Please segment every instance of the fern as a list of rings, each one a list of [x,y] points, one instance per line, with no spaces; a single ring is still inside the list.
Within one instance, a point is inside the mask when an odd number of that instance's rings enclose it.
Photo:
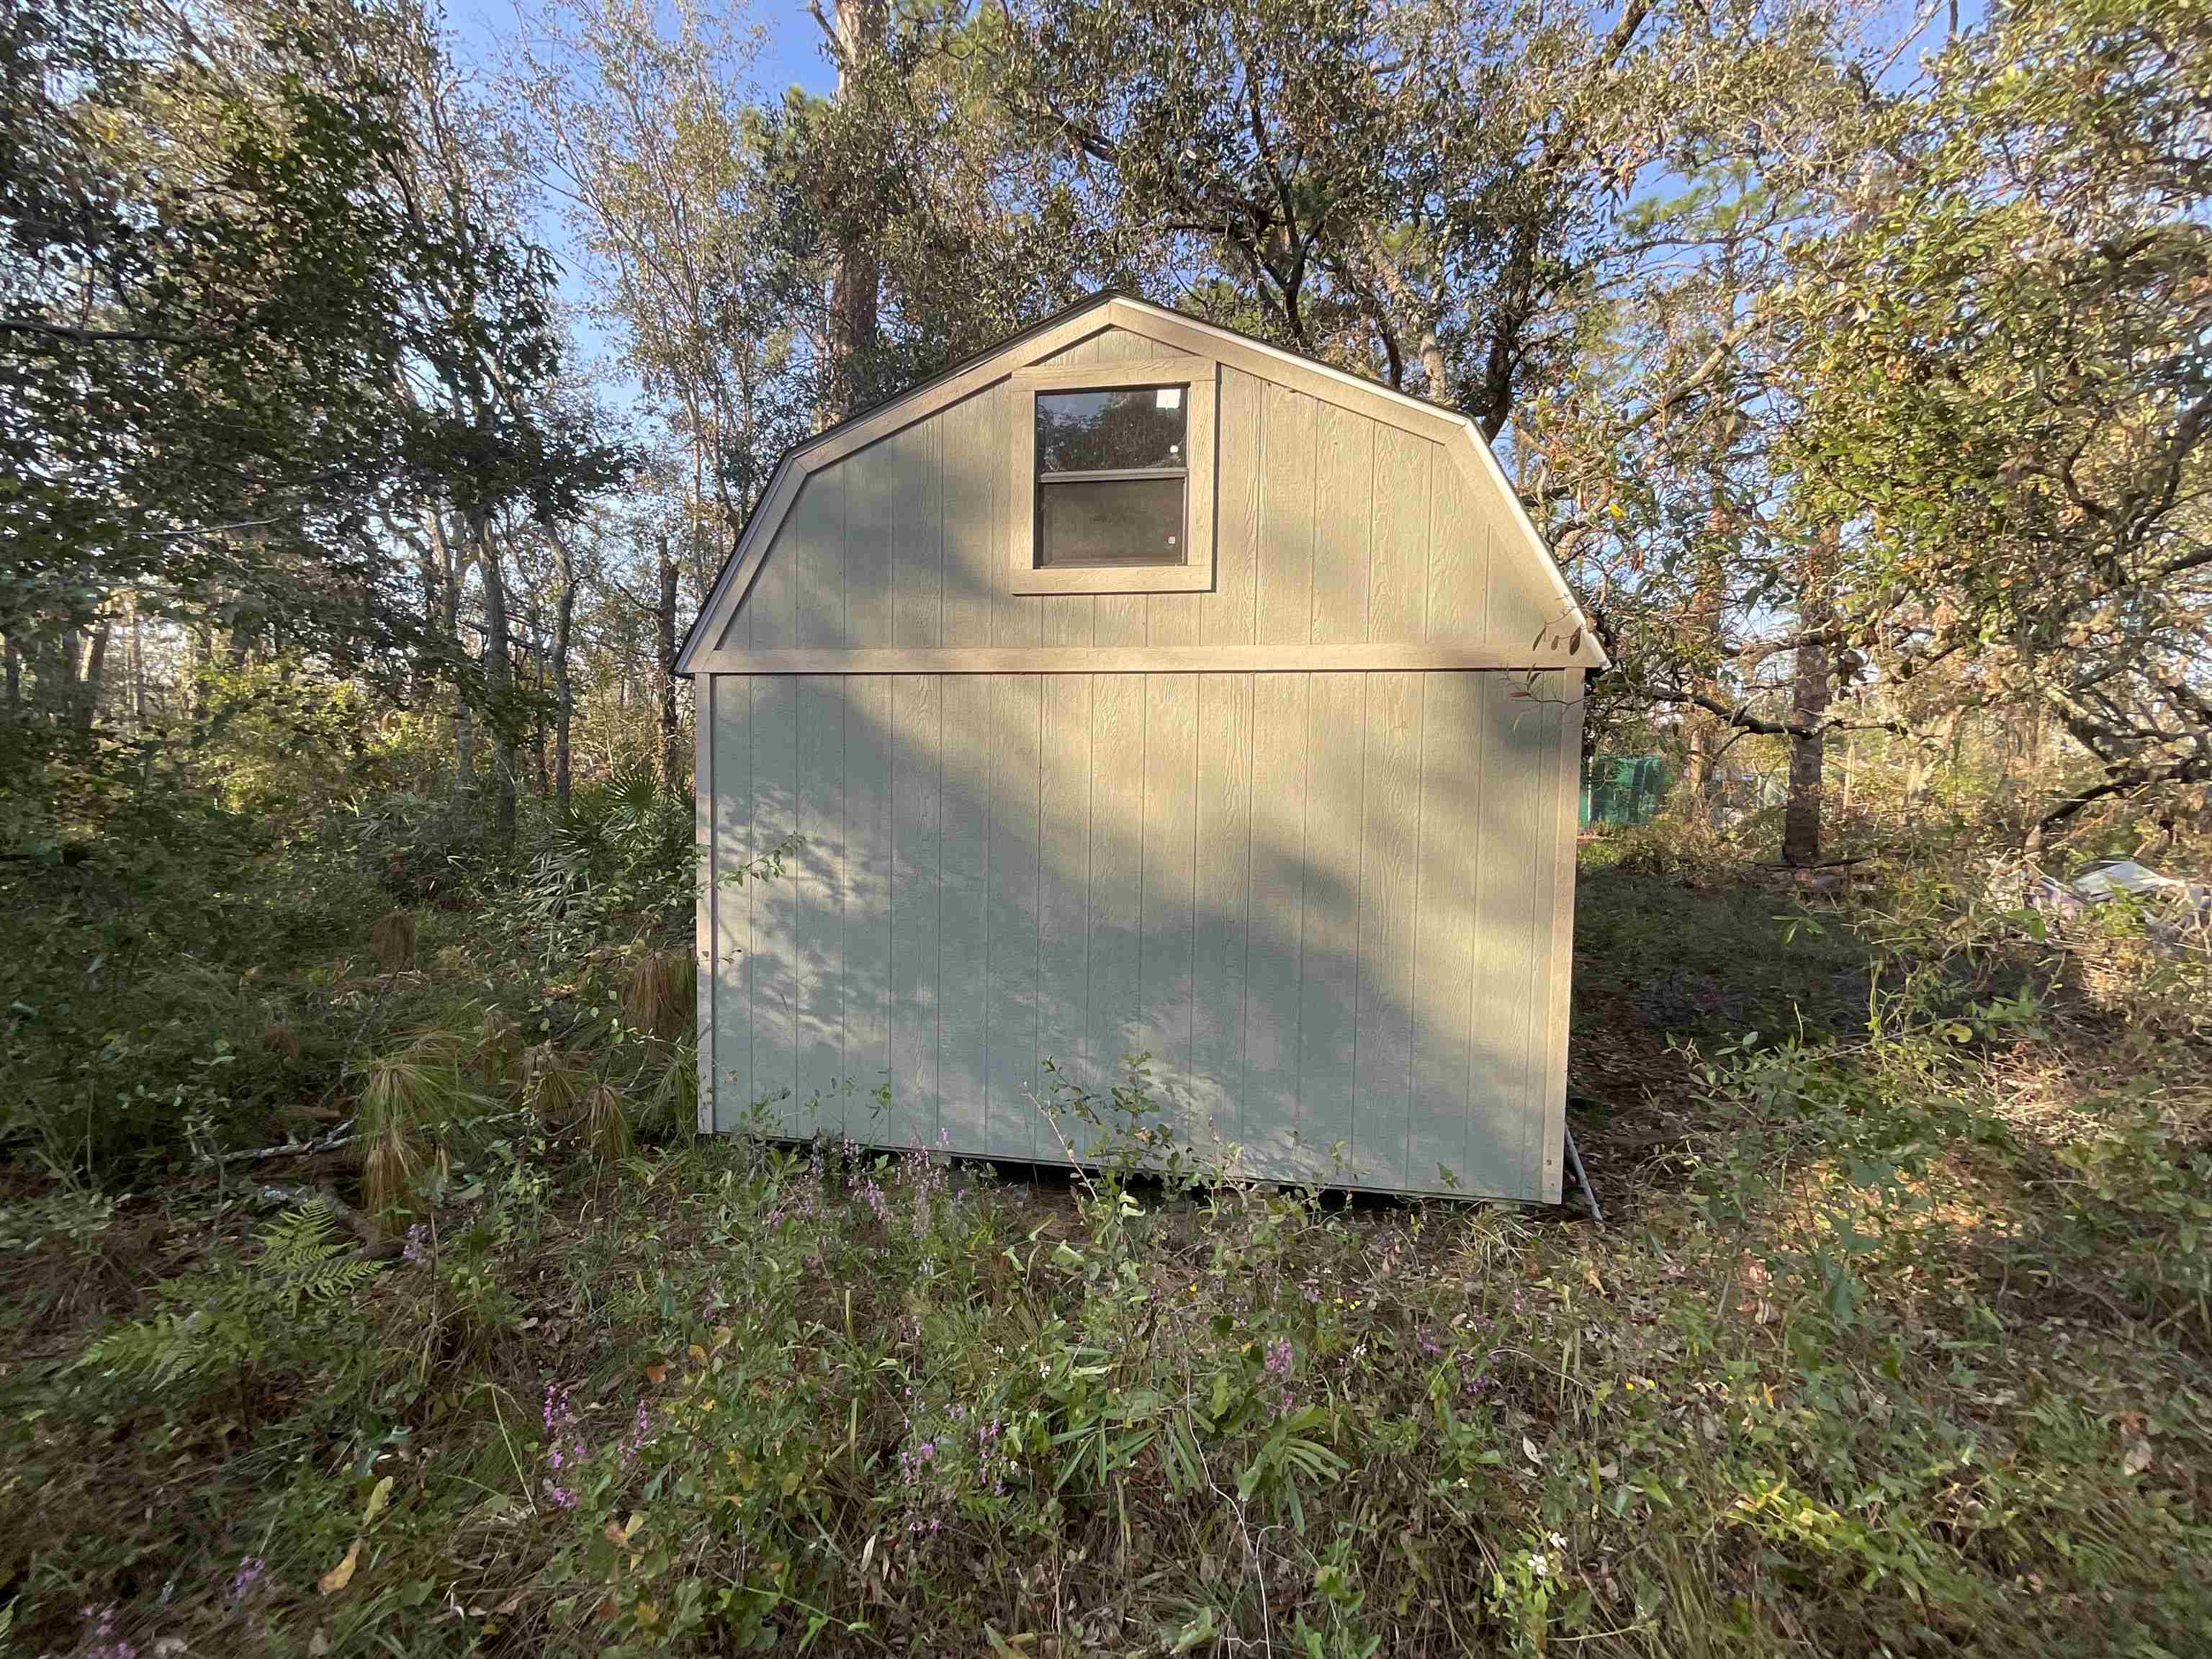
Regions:
[[[295,1310],[301,1299],[321,1304],[331,1303],[356,1291],[377,1277],[377,1263],[355,1255],[333,1230],[335,1218],[328,1206],[318,1199],[277,1217],[262,1234],[263,1254],[258,1265],[261,1273],[274,1279]]]
[[[303,1304],[324,1310],[351,1297],[378,1275],[378,1264],[351,1253],[327,1203],[314,1200],[276,1217],[260,1234],[261,1254],[250,1266],[230,1265],[161,1284],[156,1292],[161,1304],[149,1319],[122,1324],[87,1347],[78,1365],[125,1380],[164,1387],[196,1376],[244,1376],[259,1370],[271,1348],[302,1334],[297,1324]]]

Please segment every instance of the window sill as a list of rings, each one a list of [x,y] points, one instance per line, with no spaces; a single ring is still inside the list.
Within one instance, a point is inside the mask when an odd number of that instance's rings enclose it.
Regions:
[[[1065,565],[1044,568],[1018,566],[1010,572],[1010,591],[1016,594],[1118,594],[1201,592],[1212,588],[1212,573],[1210,566],[1181,563],[1152,565]]]

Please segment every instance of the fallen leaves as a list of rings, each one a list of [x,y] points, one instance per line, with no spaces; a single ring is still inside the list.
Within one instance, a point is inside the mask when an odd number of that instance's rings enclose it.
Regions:
[[[325,1595],[334,1595],[344,1589],[349,1583],[357,1567],[362,1544],[361,1539],[356,1536],[342,1559],[321,1577],[319,1582],[319,1590]]]

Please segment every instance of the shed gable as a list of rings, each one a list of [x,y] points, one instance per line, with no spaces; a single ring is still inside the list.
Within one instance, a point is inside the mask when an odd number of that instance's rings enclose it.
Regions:
[[[1601,667],[1603,654],[1487,447],[1469,423],[1423,402],[1172,313],[1116,296],[1071,312],[992,355],[800,447],[785,458],[681,653],[678,672],[1036,671],[1051,665],[1103,670],[1277,666],[1288,647],[1305,667]],[[1174,357],[1212,367],[1215,380],[1212,580],[1203,592],[1020,594],[1009,581],[1010,552],[1030,479],[1014,477],[1015,422],[1029,418],[1017,370]]]

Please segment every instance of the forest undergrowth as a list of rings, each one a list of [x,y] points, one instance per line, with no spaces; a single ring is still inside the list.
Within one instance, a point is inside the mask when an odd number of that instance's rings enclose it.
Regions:
[[[1139,1065],[1113,1091],[1039,1102],[1105,1148],[1084,1175],[957,1165],[927,1150],[694,1138],[687,802],[635,775],[594,787],[502,861],[439,838],[427,803],[273,838],[212,808],[182,830],[110,821],[87,853],[10,870],[10,904],[38,922],[9,961],[7,1170],[0,1246],[0,1623],[21,1651],[58,1655],[671,1652],[989,1653],[2191,1654],[2212,1625],[2212,1433],[2206,965],[2114,907],[2064,927],[1994,900],[1956,856],[1895,860],[1847,895],[1784,894],[1654,828],[1584,848],[1572,1114],[1608,1213],[1370,1202],[1222,1181],[1157,1157],[1161,1094]]]

